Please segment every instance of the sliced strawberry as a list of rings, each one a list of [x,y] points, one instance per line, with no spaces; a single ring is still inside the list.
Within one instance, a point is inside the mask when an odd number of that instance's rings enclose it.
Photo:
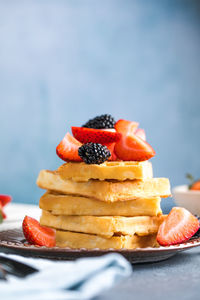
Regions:
[[[7,216],[4,211],[2,207],[1,213],[4,220],[5,219],[7,218]]]
[[[111,155],[108,160],[111,161],[116,161],[117,159],[117,157],[114,151],[115,143],[111,143],[113,144],[106,144],[106,145],[109,150],[111,154]]]
[[[155,155],[155,152],[151,146],[145,141],[136,135],[135,133],[137,129],[138,125],[138,123],[125,120],[120,120],[115,123],[115,128],[118,132],[122,133],[122,136],[119,142],[116,143],[115,148],[114,150],[118,158],[125,161],[131,161],[129,160],[138,161],[143,161],[147,160],[151,158]]]
[[[82,160],[78,154],[78,149],[82,144],[78,141],[72,136],[68,133],[67,133],[63,139],[59,144],[56,149],[56,152],[57,154],[62,160],[67,161],[82,161]]]
[[[115,123],[115,127],[116,131],[122,134],[127,135],[135,133],[135,132],[139,125],[139,123],[125,120],[121,119],[119,120]]]
[[[116,143],[115,148],[114,150],[118,158],[125,161],[143,161],[147,160],[151,158],[155,155],[155,151],[154,150],[148,143],[144,141],[140,138],[135,135],[130,135],[132,136],[123,136],[120,141]]]
[[[26,216],[25,217],[23,221],[22,226],[22,227],[24,235],[27,241],[31,244],[42,246],[50,247],[54,247],[56,244],[55,234],[55,230],[52,229],[48,227],[42,226],[40,225],[38,221],[33,218]]]
[[[199,223],[198,219],[194,216],[187,210],[184,208],[178,207],[174,207],[169,214],[163,223],[160,225],[157,236],[157,240],[160,245],[164,246],[176,244],[187,241],[189,239],[198,231],[199,227]]]
[[[11,202],[12,198],[11,196],[7,195],[0,195],[0,207],[1,215],[3,219],[6,219],[7,217],[4,211],[4,207],[9,203]]]
[[[139,137],[143,140],[146,141],[146,134],[144,129],[138,128],[137,130],[136,128],[135,135]]]
[[[11,196],[7,195],[1,195],[0,193],[0,203],[1,203],[3,207],[9,203],[11,202],[12,198]]]
[[[81,127],[72,127],[72,131],[73,135],[76,139],[82,143],[87,143],[91,142],[95,143],[99,143],[103,145],[109,144],[120,140],[121,134],[115,131],[104,130],[98,129],[89,128]]]

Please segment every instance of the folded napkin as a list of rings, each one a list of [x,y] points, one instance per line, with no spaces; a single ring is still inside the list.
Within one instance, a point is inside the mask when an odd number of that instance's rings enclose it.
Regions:
[[[66,261],[52,261],[43,259],[27,258],[15,255],[10,255],[0,254],[2,256],[7,256],[11,258],[30,265],[40,270],[40,271],[21,279],[12,276],[8,276],[8,282],[0,281],[0,298],[8,300],[19,299],[37,300],[78,299],[90,299],[109,288],[113,286],[121,280],[131,275],[132,271],[132,266],[121,254],[112,253],[100,257],[88,258],[82,258],[72,262]]]

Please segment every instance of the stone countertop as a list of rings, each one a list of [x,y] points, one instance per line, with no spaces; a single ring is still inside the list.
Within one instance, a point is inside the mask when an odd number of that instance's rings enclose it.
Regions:
[[[112,299],[117,300],[121,299],[128,300],[141,300],[146,299],[161,300],[179,300],[177,299],[186,300],[195,300],[200,299],[200,247],[198,247],[193,249],[183,252],[177,254],[173,257],[167,260],[161,262],[144,264],[139,264],[133,265],[133,273],[132,277],[98,297],[94,300],[108,300]]]

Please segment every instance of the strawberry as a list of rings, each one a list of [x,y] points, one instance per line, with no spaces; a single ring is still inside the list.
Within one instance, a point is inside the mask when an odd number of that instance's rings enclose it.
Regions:
[[[135,135],[139,137],[143,140],[146,141],[146,134],[144,129],[138,128],[137,130],[136,128]]]
[[[7,195],[1,195],[0,193],[0,203],[2,204],[2,208],[3,207],[9,203],[11,202],[12,198],[11,196]]]
[[[7,217],[3,209],[7,204],[11,202],[12,198],[11,196],[7,195],[0,195],[0,205],[1,217],[2,215],[3,219],[7,219],[5,218]]]
[[[122,136],[119,142],[116,143],[115,148],[114,150],[118,158],[125,161],[142,161],[147,160],[151,158],[155,155],[155,152],[151,146],[145,141],[136,135],[135,133],[137,129],[138,123],[124,120],[120,120],[115,123],[115,128],[118,132],[122,133]]]
[[[1,213],[4,220],[5,218],[6,220],[7,216],[2,208]]]
[[[195,190],[199,191],[200,189],[200,180],[195,181],[192,185],[191,184],[190,190]]]
[[[190,173],[187,173],[186,176],[187,179],[189,179],[190,183],[188,187],[190,191],[191,190],[195,190],[199,191],[200,189],[200,179],[196,180],[194,178]]]
[[[120,133],[125,135],[134,134],[139,125],[139,123],[125,120],[121,119],[119,120],[115,123],[115,127],[116,131]]]
[[[38,221],[33,218],[26,216],[25,217],[22,224],[22,226],[23,232],[25,237],[28,242],[28,243],[36,245],[50,247],[54,247],[56,244],[55,234],[55,230],[52,229],[48,227],[42,226],[40,225]]]
[[[189,239],[198,231],[199,227],[199,223],[198,219],[194,216],[187,210],[184,208],[178,207],[174,207],[169,214],[162,224],[160,225],[157,236],[157,240],[160,245],[164,246],[176,244],[187,241]]]
[[[72,136],[68,133],[67,133],[63,139],[59,144],[56,149],[56,152],[57,154],[62,160],[67,161],[82,161],[82,160],[78,154],[78,149],[82,144],[78,141]]]
[[[140,138],[135,135],[131,135],[133,136],[123,136],[120,141],[116,143],[114,150],[118,158],[125,161],[143,161],[147,160],[151,158],[155,155],[155,151],[154,150],[148,143],[144,141]]]
[[[106,145],[109,150],[111,154],[111,155],[108,160],[111,161],[116,161],[117,159],[117,157],[114,151],[115,143],[110,143],[112,144],[106,144]]]
[[[95,143],[99,143],[103,145],[109,144],[120,140],[121,134],[115,131],[105,130],[89,128],[81,127],[72,127],[72,131],[73,135],[76,139],[82,143],[87,143],[91,142]]]

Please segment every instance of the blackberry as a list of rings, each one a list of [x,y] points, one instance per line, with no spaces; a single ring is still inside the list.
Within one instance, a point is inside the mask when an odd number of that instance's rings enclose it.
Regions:
[[[107,147],[97,143],[89,143],[85,144],[80,147],[79,146],[78,153],[79,155],[83,160],[86,164],[100,164],[107,160],[111,155],[111,154]]]
[[[101,115],[89,120],[89,121],[82,126],[83,127],[98,129],[105,129],[114,128],[115,121],[113,117],[112,116],[108,114],[103,114],[105,115]]]

